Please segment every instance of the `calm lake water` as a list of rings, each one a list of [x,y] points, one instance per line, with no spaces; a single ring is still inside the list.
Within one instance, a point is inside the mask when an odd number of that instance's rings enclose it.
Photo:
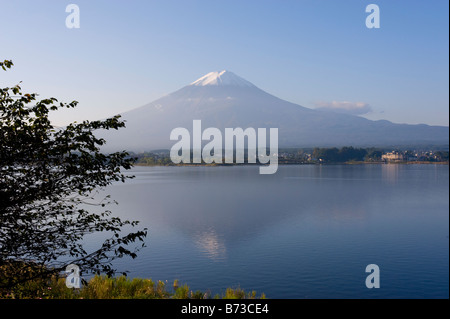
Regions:
[[[257,167],[248,166],[224,167],[136,167],[132,171],[136,178],[127,182],[113,185],[106,190],[120,205],[111,207],[115,215],[128,219],[141,221],[141,226],[149,229],[146,245],[134,260],[128,258],[114,263],[118,268],[129,270],[129,277],[143,277],[166,281],[171,285],[175,279],[190,286],[192,290],[210,290],[212,294],[224,292],[227,287],[238,287],[266,294],[268,298],[449,298],[449,165],[304,165],[280,166],[275,175],[259,175]],[[365,268],[370,263],[380,267],[380,289],[368,289],[365,284],[366,276]]]

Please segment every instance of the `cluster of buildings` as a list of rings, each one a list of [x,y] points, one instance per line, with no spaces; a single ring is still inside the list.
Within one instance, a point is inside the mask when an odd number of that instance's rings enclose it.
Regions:
[[[400,152],[402,151],[393,151],[385,153],[381,156],[382,161],[387,162],[415,162],[428,161],[426,162],[433,161],[441,161],[443,160],[442,156],[439,152],[427,151],[416,152],[408,151]]]

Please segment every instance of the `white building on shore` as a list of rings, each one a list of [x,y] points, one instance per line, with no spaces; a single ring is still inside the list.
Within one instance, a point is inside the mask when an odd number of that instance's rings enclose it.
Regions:
[[[385,154],[382,155],[382,160],[388,162],[398,162],[405,161],[406,159],[405,155],[399,152],[395,151],[391,152],[389,152]]]

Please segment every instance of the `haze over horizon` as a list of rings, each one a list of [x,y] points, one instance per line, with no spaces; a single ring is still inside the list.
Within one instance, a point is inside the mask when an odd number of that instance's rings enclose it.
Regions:
[[[448,1],[428,3],[420,1],[396,2],[381,0],[373,1],[380,7],[381,29],[367,29],[365,6],[372,2],[350,1],[343,2],[291,1],[282,2],[256,1],[216,3],[209,1],[169,1],[159,2],[137,1],[130,5],[125,2],[87,1],[75,1],[80,9],[80,29],[68,29],[65,25],[67,3],[46,2],[40,3],[27,0],[18,3],[2,1],[0,15],[0,30],[2,30],[1,59],[12,59],[15,65],[12,70],[0,73],[0,83],[5,86],[22,82],[23,91],[39,93],[41,97],[55,97],[62,101],[79,100],[77,109],[58,112],[51,118],[56,125],[65,125],[72,121],[95,120],[132,110],[173,92],[210,72],[230,70],[265,91],[284,100],[312,109],[323,109],[361,116],[373,120],[385,119],[394,123],[449,125]]]

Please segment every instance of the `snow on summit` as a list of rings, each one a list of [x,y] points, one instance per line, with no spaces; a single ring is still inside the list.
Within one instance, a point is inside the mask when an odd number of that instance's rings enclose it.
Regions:
[[[228,86],[252,87],[254,87],[254,85],[246,80],[238,76],[232,72],[225,70],[218,72],[211,72],[205,75],[192,83],[190,85],[197,86]]]

